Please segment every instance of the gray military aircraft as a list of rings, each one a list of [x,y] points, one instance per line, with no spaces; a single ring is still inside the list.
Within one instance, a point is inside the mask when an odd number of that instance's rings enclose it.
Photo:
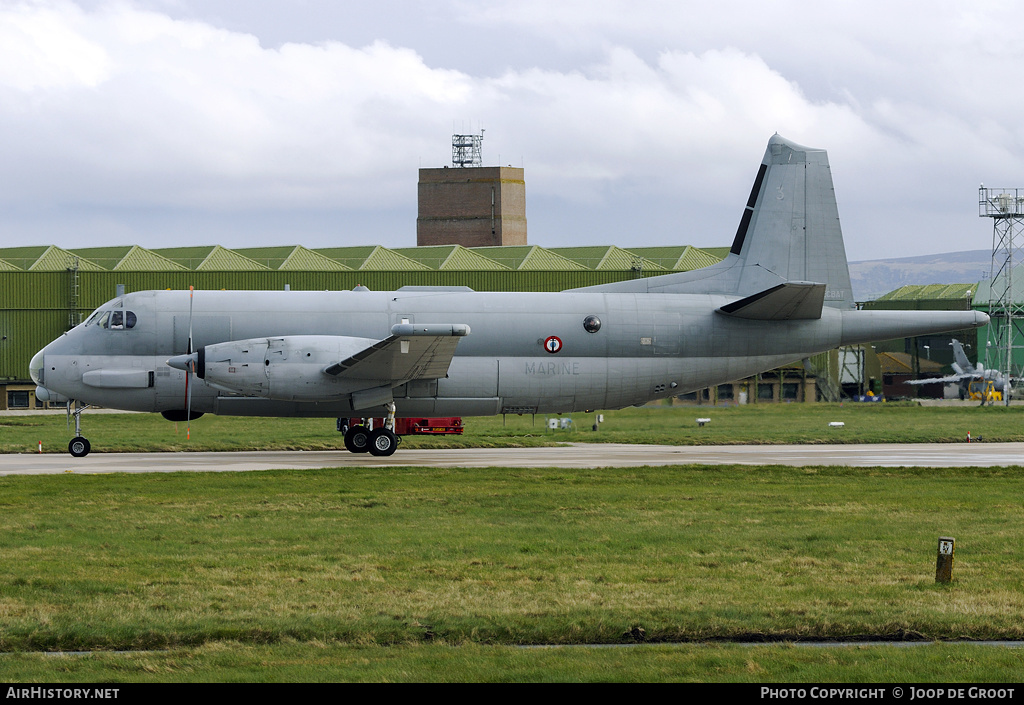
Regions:
[[[87,455],[91,444],[81,436],[80,413],[89,405],[162,413],[169,420],[185,420],[203,413],[246,416],[339,417],[388,416],[383,427],[353,426],[345,436],[348,449],[390,456],[399,442],[392,429],[394,416],[413,417],[551,413],[628,407],[750,376],[839,346],[981,326],[989,320],[983,312],[855,311],[827,152],[799,146],[776,135],[770,139],[728,256],[718,264],[698,270],[550,293],[476,292],[464,287],[405,287],[392,292],[354,291],[142,291],[118,296],[35,355],[29,365],[39,398],[75,403],[76,437],[68,444],[72,456]]]

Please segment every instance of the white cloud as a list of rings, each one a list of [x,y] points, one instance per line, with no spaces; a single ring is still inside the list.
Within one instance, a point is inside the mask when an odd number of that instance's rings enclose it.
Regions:
[[[7,197],[119,203],[140,200],[147,203],[195,205],[316,202],[345,198],[346,186],[393,175],[407,164],[421,141],[421,130],[409,129],[444,101],[462,101],[468,92],[466,77],[457,72],[427,68],[413,51],[377,43],[359,50],[335,43],[318,46],[288,44],[277,50],[261,48],[256,38],[115,4],[87,14],[67,2],[0,7],[0,36],[20,36],[21,42],[0,42],[0,66],[19,66],[0,75],[0,124],[6,134],[21,137],[3,141],[0,171]],[[379,199],[373,188],[355,189],[354,202]]]
[[[777,131],[795,141],[829,150],[846,228],[867,230],[850,241],[856,257],[883,246],[909,255],[921,246],[955,249],[962,232],[979,228],[971,202],[978,181],[1015,183],[1024,149],[1023,98],[1015,88],[1024,49],[992,32],[993,23],[1011,16],[1012,6],[995,3],[920,8],[908,3],[730,3],[692,6],[658,0],[637,4],[620,0],[460,2],[409,5],[385,24],[413,37],[418,23],[452,26],[452,37],[426,32],[404,46],[375,30],[360,42],[286,40],[274,43],[201,17],[202,2],[98,3],[88,9],[68,1],[0,2],[0,203],[21,213],[58,211],[65,207],[244,212],[248,209],[409,212],[413,230],[416,168],[448,163],[448,136],[466,118],[486,129],[485,162],[525,163],[530,201],[546,205],[530,212],[531,236],[545,236],[553,208],[561,208],[559,237],[613,242],[631,207],[630,223],[653,233],[692,208],[714,244],[727,244],[768,136]],[[238,11],[269,23],[287,24],[293,6],[258,3]],[[445,65],[432,65],[422,57],[465,36],[467,50]],[[569,232],[577,207],[618,214]],[[922,222],[930,222],[927,240],[898,237]],[[350,6],[309,2],[299,12]],[[493,57],[515,57],[498,71]]]
[[[21,91],[84,88],[95,87],[109,75],[110,62],[102,46],[82,36],[74,27],[82,21],[82,12],[73,6],[51,7],[19,4],[4,9],[0,29],[0,85],[10,86]]]

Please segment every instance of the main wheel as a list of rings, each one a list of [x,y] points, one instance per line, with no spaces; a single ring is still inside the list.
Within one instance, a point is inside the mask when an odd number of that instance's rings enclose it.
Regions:
[[[68,449],[70,453],[73,457],[84,457],[90,452],[91,448],[90,442],[86,438],[78,436],[69,442]]]
[[[367,452],[370,448],[370,433],[366,427],[362,425],[352,426],[346,433],[344,440],[345,446],[350,452],[357,453]]]
[[[389,456],[393,454],[397,448],[398,442],[396,435],[390,430],[386,428],[380,428],[374,430],[370,435],[369,452],[375,456]]]

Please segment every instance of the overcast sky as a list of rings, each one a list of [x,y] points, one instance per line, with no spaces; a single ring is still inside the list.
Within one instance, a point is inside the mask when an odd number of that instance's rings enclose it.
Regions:
[[[773,133],[829,152],[848,252],[852,260],[991,248],[992,222],[978,217],[978,185],[1024,187],[1024,46],[1011,31],[1020,11],[1014,2],[708,2],[591,0],[378,0],[374,3],[337,0],[177,0],[0,2],[0,245],[56,244],[63,247],[138,244],[148,247],[217,244],[234,247],[293,243],[313,247],[379,244],[391,247],[415,246],[417,168],[450,165],[450,136],[484,129],[483,163],[525,167],[529,242],[550,247],[583,244],[729,246],[767,141]]]

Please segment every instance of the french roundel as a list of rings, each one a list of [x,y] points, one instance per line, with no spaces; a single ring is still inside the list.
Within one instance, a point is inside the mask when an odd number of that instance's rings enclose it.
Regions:
[[[544,347],[547,352],[552,354],[557,353],[561,350],[563,344],[560,338],[556,336],[550,336],[544,340]]]

